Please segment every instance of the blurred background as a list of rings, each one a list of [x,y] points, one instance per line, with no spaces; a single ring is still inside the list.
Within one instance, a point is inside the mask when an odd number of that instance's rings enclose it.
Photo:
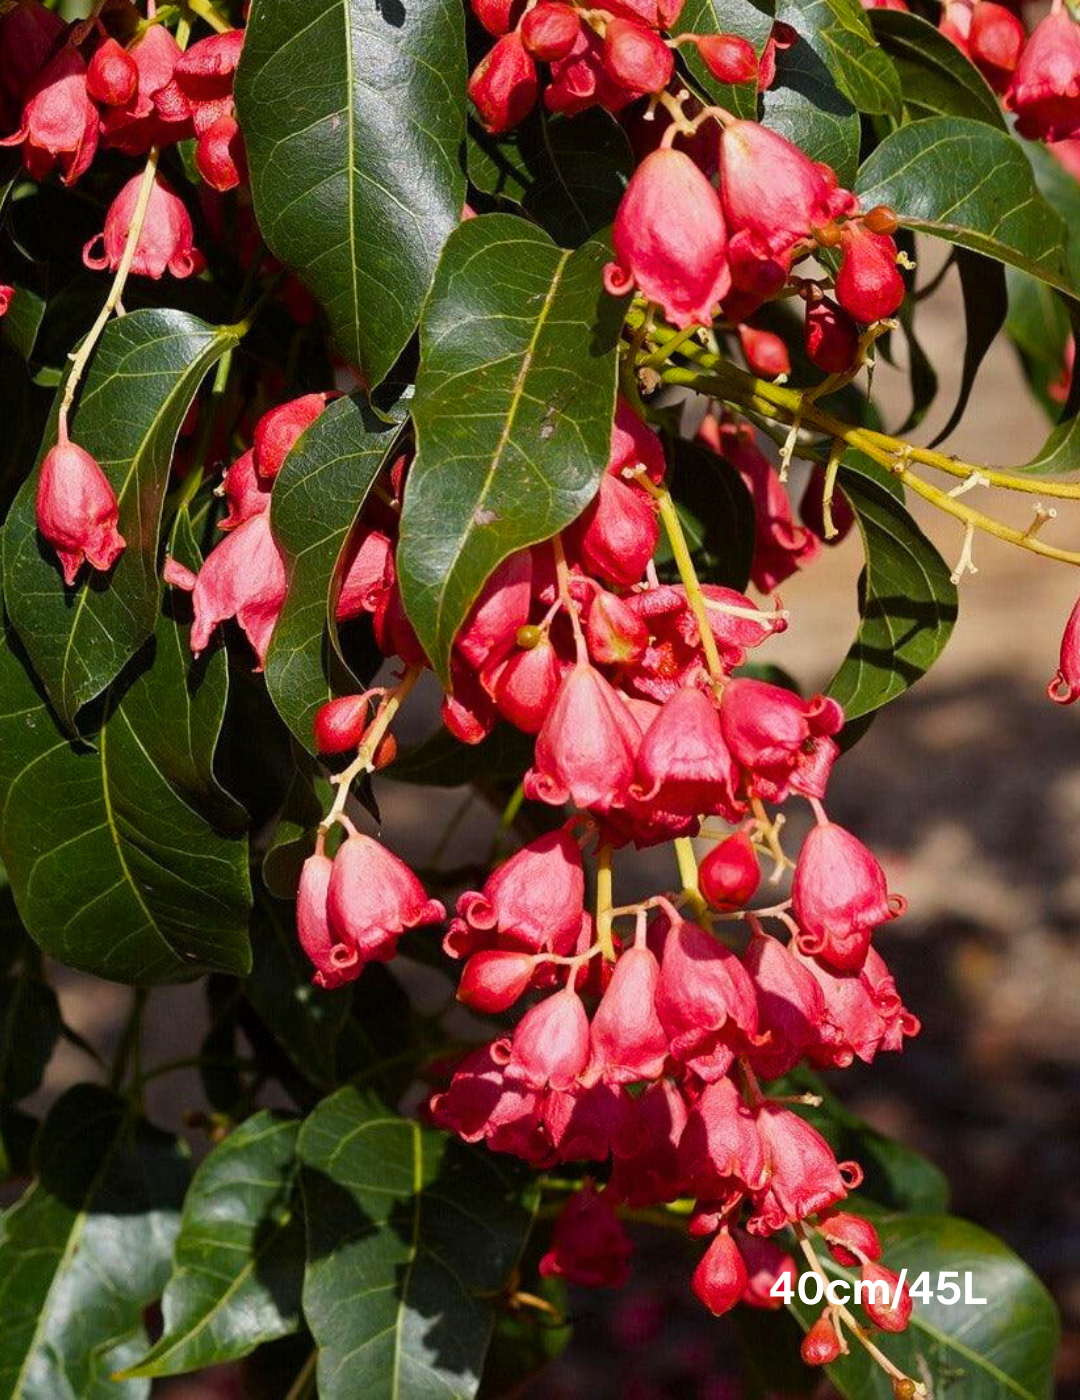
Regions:
[[[951,1180],[954,1210],[1004,1237],[1048,1283],[1063,1312],[1065,1331],[1059,1366],[1059,1395],[1069,1400],[1080,1394],[1080,714],[1048,703],[1044,690],[1057,665],[1057,641],[1080,584],[1070,569],[982,537],[974,545],[978,573],[962,581],[959,622],[945,656],[914,692],[887,709],[834,772],[829,814],[873,847],[910,910],[878,940],[906,1002],[923,1021],[922,1035],[900,1056],[884,1056],[870,1069],[833,1076],[833,1085],[856,1113],[930,1157]],[[533,1400],[738,1400],[740,1390],[725,1379],[731,1344],[728,1327],[708,1317],[689,1294],[687,1247],[646,1233],[640,1235],[641,1267],[620,1295],[573,1294],[576,1340],[524,1392]],[[792,624],[769,651],[809,691],[828,682],[855,631],[860,545],[857,536],[830,550],[781,590]],[[1027,460],[1047,433],[1010,347],[1000,341],[986,361],[964,423],[946,446],[969,460],[1004,465]],[[463,811],[464,791],[430,794],[380,780],[379,795],[386,830],[403,856],[429,859],[448,819],[459,817],[445,863],[487,855],[494,819],[479,802]],[[130,1007],[131,991],[59,969],[56,976],[66,1020],[108,1059]],[[953,278],[921,311],[920,334],[943,380],[938,405],[918,433],[927,442],[952,406],[962,358],[964,321]],[[207,1018],[199,986],[155,991],[149,1002],[144,1058],[148,1065],[190,1052]],[[150,1115],[205,1152],[205,1139],[185,1126],[185,1115],[204,1106],[195,1073],[181,1072],[148,1085]],[[157,1385],[154,1394],[185,1400],[248,1394],[236,1373],[225,1372]],[[40,1109],[68,1084],[94,1075],[93,1063],[63,1043],[32,1109]],[[902,420],[907,408],[906,375],[882,366],[874,388],[888,424]],[[954,522],[916,506],[916,515],[950,563],[960,555],[961,533]],[[653,889],[671,883],[666,855],[645,854],[629,877]],[[1066,507],[1045,534],[1068,548],[1080,547],[1080,515]],[[982,507],[1021,525],[1030,519],[1031,499],[989,500]],[[420,737],[434,722],[421,702],[407,711],[401,739]],[[286,1364],[259,1394],[283,1395],[296,1368]]]

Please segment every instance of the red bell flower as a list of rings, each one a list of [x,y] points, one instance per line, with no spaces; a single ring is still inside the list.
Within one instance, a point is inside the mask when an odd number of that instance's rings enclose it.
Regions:
[[[0,19],[0,121],[5,130],[18,119],[25,101],[35,81],[48,61],[66,26],[60,15],[36,2],[18,4]]]
[[[741,36],[731,34],[697,35],[694,41],[702,60],[715,78],[725,83],[757,82],[759,70],[758,57],[752,44]]]
[[[177,59],[168,93],[163,93],[158,106],[187,107],[197,135],[202,136],[221,117],[233,113],[233,83],[243,46],[246,31],[241,28],[213,35],[196,42]]]
[[[468,91],[486,130],[494,135],[516,126],[533,109],[538,93],[538,80],[534,60],[526,50],[518,33],[514,32],[502,36],[479,63],[469,80]]]
[[[658,544],[659,528],[653,504],[643,491],[609,472],[603,476],[597,495],[579,518],[564,534],[564,543],[568,551],[588,573],[608,582],[628,587],[639,582]]]
[[[700,863],[698,873],[698,889],[712,907],[724,913],[744,907],[754,895],[760,882],[760,869],[757,855],[746,832],[738,832],[717,843]]]
[[[1047,688],[1047,697],[1059,704],[1072,704],[1080,697],[1080,600],[1078,600],[1068,618],[1061,640],[1059,668]]]
[[[785,1225],[797,1222],[844,1199],[849,1189],[860,1184],[861,1172],[855,1163],[839,1163],[825,1139],[805,1120],[782,1106],[766,1101],[754,1112],[765,1158],[765,1182],[762,1189],[753,1189],[754,1213],[747,1224],[751,1233],[771,1234]]]
[[[330,930],[327,909],[327,897],[333,862],[318,851],[307,858],[302,868],[297,895],[296,922],[299,943],[316,969],[312,982],[326,990],[345,984],[355,976],[356,951],[350,946],[337,942]]]
[[[682,11],[684,0],[612,0],[604,6],[610,13],[634,20],[653,29],[662,30],[671,30]]]
[[[1028,138],[1055,142],[1080,136],[1080,28],[1065,7],[1043,18],[1034,29],[1023,50],[1004,100],[1005,106],[1016,114],[1018,132]]]
[[[270,509],[270,491],[266,484],[260,481],[255,470],[253,450],[249,449],[233,462],[224,472],[220,490],[228,506],[228,513],[219,522],[219,528],[226,531],[234,529],[252,516]]]
[[[497,1062],[505,1065],[508,1080],[519,1080],[532,1089],[551,1088],[561,1092],[570,1089],[583,1073],[588,1062],[590,1046],[588,1020],[583,1003],[574,988],[569,985],[530,1008],[520,1020],[511,1038],[495,1042],[492,1052]]]
[[[87,68],[86,85],[88,93],[95,101],[110,107],[125,107],[135,98],[138,87],[138,68],[133,58],[115,39],[107,37],[94,53]]]
[[[511,649],[518,630],[528,622],[532,585],[532,556],[530,550],[522,550],[511,555],[498,566],[486,582],[456,638],[456,649],[472,669],[478,670]]]
[[[867,951],[862,969],[856,973],[844,973],[828,967],[823,960],[794,953],[818,983],[824,996],[825,1017],[820,1029],[820,1043],[809,1050],[810,1062],[821,1068],[849,1066],[856,1057],[871,1064],[879,1051],[900,1051],[905,1040],[919,1033],[919,1020],[904,1008],[893,979],[872,945]]]
[[[902,914],[906,906],[902,898],[889,895],[885,874],[872,853],[852,834],[832,822],[819,823],[807,836],[799,856],[792,885],[793,914],[800,927],[797,944],[804,953],[819,956],[828,964],[843,971],[856,971],[863,965],[873,929]]]
[[[523,995],[532,980],[536,965],[535,955],[509,950],[489,949],[476,952],[467,960],[457,990],[457,998],[471,1008],[491,1015],[508,1009]]]
[[[637,752],[635,797],[640,801],[653,803],[665,812],[684,815],[719,814],[736,821],[744,808],[736,793],[740,774],[725,742],[716,703],[701,690],[690,686],[678,690],[666,700],[643,736]]]
[[[286,579],[282,558],[271,533],[268,514],[264,512],[251,517],[221,540],[207,557],[197,575],[170,558],[165,565],[165,581],[193,593],[194,619],[190,634],[190,646],[196,657],[205,649],[217,624],[235,616],[255,651],[262,669],[273,631],[285,599]]]
[[[330,396],[325,393],[310,393],[282,404],[270,410],[261,417],[254,430],[254,466],[259,477],[264,483],[272,482],[279,472],[288,454],[303,433],[323,412]]]
[[[637,94],[616,82],[604,65],[602,40],[588,25],[580,25],[571,49],[563,57],[551,62],[551,80],[544,92],[544,104],[550,111],[572,116],[598,104],[613,114],[635,100]]]
[[[203,180],[218,192],[226,192],[237,187],[247,179],[246,154],[241,130],[234,116],[226,114],[220,117],[200,135],[195,152],[195,164]]]
[[[606,470],[613,475],[620,475],[627,468],[643,467],[652,482],[661,484],[667,469],[662,440],[638,415],[621,394],[617,400],[613,424],[609,457]]]
[[[7,314],[15,294],[15,288],[6,284],[0,284],[0,318]]]
[[[690,1110],[679,1145],[680,1164],[687,1182],[697,1194],[707,1199],[722,1199],[733,1192],[762,1190],[767,1184],[767,1164],[763,1142],[754,1113],[743,1101],[731,1079],[721,1078],[704,1089]]]
[[[607,71],[617,83],[636,94],[656,93],[662,91],[670,81],[674,71],[675,62],[673,52],[655,31],[630,20],[616,17],[609,21],[604,36],[602,60]]]
[[[968,53],[996,93],[1003,94],[1008,89],[1027,40],[1027,33],[1022,20],[1008,8],[991,0],[979,0],[973,11],[968,39]]]
[[[142,154],[154,144],[170,144],[191,134],[190,113],[186,102],[172,109],[163,95],[168,93],[181,51],[172,34],[162,25],[153,25],[127,50],[138,72],[137,90],[132,101],[123,107],[112,107],[102,115],[102,136],[106,145],[129,155]]]
[[[43,537],[57,552],[66,585],[72,586],[84,559],[95,569],[108,572],[124,550],[125,541],[117,529],[118,503],[112,487],[96,460],[80,446],[65,439],[54,445],[43,459],[39,473],[35,506],[37,528]]]
[[[642,736],[624,700],[594,668],[580,661],[564,676],[549,714],[537,736],[534,765],[523,779],[527,797],[560,806],[572,799],[576,806],[603,812],[620,801],[626,793],[634,774],[634,756]]]
[[[859,329],[852,317],[829,297],[823,296],[820,300],[807,304],[805,323],[804,342],[807,355],[815,367],[829,374],[845,373],[853,364],[859,347]]]
[[[192,221],[183,203],[162,176],[155,175],[149,201],[131,267],[133,274],[159,279],[168,271],[180,280],[201,271],[206,264],[203,255],[194,247]],[[83,262],[91,269],[115,272],[120,265],[136,210],[144,177],[140,174],[128,181],[109,207],[103,232],[88,241],[83,250]],[[99,242],[103,248],[100,254],[93,251]]]
[[[470,0],[470,5],[474,14],[487,32],[497,38],[507,33],[516,26],[526,0]]]
[[[836,298],[842,308],[857,322],[870,323],[892,316],[902,303],[905,293],[904,283],[896,264],[897,248],[891,236],[871,231],[858,223],[852,222],[845,225],[841,233],[841,263],[836,279]]]
[[[612,1145],[613,1163],[610,1185],[613,1194],[633,1208],[674,1199],[684,1186],[679,1157],[679,1145],[688,1117],[687,1103],[677,1085],[664,1078],[648,1085],[643,1092],[624,1101],[621,1122]]]
[[[807,967],[778,940],[761,932],[755,932],[744,955],[744,964],[757,990],[760,1029],[769,1036],[761,1046],[751,1052],[750,1059],[755,1072],[763,1079],[772,1079],[789,1072],[819,1045],[826,1016],[825,1000],[821,987]]]
[[[523,18],[520,28],[521,38],[526,49],[536,60],[552,63],[565,58],[572,50],[580,32],[581,24],[575,7],[561,0],[541,0]]]
[[[620,203],[613,229],[614,260],[603,270],[607,291],[620,297],[636,286],[645,297],[660,304],[667,319],[679,328],[711,323],[717,303],[725,296],[732,282],[726,256],[727,234],[723,210],[713,186],[689,156],[672,148],[662,148],[647,156],[637,168]]]
[[[561,1277],[572,1283],[588,1287],[622,1287],[629,1275],[629,1262],[633,1252],[633,1245],[613,1209],[606,1191],[599,1195],[590,1183],[569,1198],[555,1224],[551,1248],[540,1259],[539,1272],[543,1277]]]
[[[564,669],[549,638],[544,635],[534,648],[516,651],[497,664],[484,680],[500,713],[522,731],[532,734],[538,733],[548,715],[562,679]]]
[[[584,907],[584,872],[580,849],[571,832],[563,828],[534,839],[495,870],[485,884],[482,892],[468,891],[459,897],[447,942],[447,951],[459,956],[462,949],[498,939],[501,946],[533,953],[545,951],[564,956],[573,949],[580,931]]]
[[[620,955],[592,1022],[589,1075],[603,1078],[606,1082],[627,1084],[656,1079],[663,1073],[668,1051],[667,1037],[656,1012],[655,1001],[660,971],[655,955],[646,946],[632,946]]]
[[[903,1283],[898,1275],[883,1265],[870,1261],[863,1264],[859,1274],[865,1286],[860,1295],[862,1306],[875,1325],[886,1332],[897,1333],[905,1331],[911,1317],[912,1303],[907,1284]]]
[[[466,1057],[458,1067],[446,1092],[434,1095],[430,1103],[431,1118],[439,1126],[454,1132],[466,1142],[485,1140],[492,1150],[510,1152],[534,1166],[552,1165],[556,1159],[550,1140],[541,1123],[542,1097],[522,1083],[507,1080],[502,1067],[492,1056],[492,1047],[485,1046]]]
[[[87,91],[86,64],[78,51],[68,43],[53,57],[33,82],[23,109],[20,126],[13,134],[0,140],[0,146],[21,145],[24,165],[35,179],[43,181],[58,161],[65,185],[71,185],[90,167],[97,149],[99,114]]]
[[[740,1301],[749,1281],[746,1265],[741,1252],[726,1227],[717,1233],[694,1271],[691,1282],[694,1293],[714,1315],[720,1316],[728,1312]]]
[[[734,757],[749,772],[752,790],[766,801],[782,802],[792,788],[810,797],[823,797],[829,774],[839,750],[832,738],[843,726],[843,711],[837,702],[820,694],[805,700],[788,690],[760,681],[741,677],[726,683],[719,710],[725,738]]]
[[[698,926],[681,920],[668,929],[664,938],[656,1005],[659,1018],[671,1042],[671,1055],[708,1083],[720,1079],[730,1067],[736,1051],[756,1042],[758,1027],[757,1001],[750,978],[737,956]]]
[[[616,595],[599,589],[592,600],[586,620],[585,633],[590,658],[596,663],[606,665],[629,665],[641,659],[648,644],[648,630],[638,614],[624,601]]]
[[[335,856],[327,893],[327,908],[332,935],[356,956],[355,977],[369,961],[387,961],[394,956],[398,939],[404,930],[441,921],[446,913],[440,901],[428,899],[419,880],[404,862],[371,837],[356,833],[345,841]]]

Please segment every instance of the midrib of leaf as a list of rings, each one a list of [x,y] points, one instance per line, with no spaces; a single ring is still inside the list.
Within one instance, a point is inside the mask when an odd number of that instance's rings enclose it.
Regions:
[[[412,1276],[419,1251],[421,1214],[421,1195],[423,1184],[423,1147],[419,1124],[411,1120],[409,1124],[413,1147],[413,1218],[408,1261],[402,1279],[401,1294],[395,1320],[394,1354],[391,1395],[396,1397],[399,1393],[403,1325],[407,1307]]]
[[[355,179],[357,175],[355,151],[354,64],[351,32],[349,21],[348,0],[342,0],[341,9],[346,56],[346,104],[348,171],[347,186],[350,265],[350,278],[352,290],[352,307],[354,324],[359,327],[361,320],[359,289],[357,272],[358,264],[355,198]]]
[[[572,255],[570,251],[563,251],[551,280],[513,386],[507,417],[468,526],[460,538],[456,552],[459,557],[461,550],[476,527],[472,524],[487,498],[511,434],[524,393],[524,389],[540,337],[548,318],[568,261]],[[436,632],[441,635],[443,614],[447,596],[447,586],[441,589],[436,612]],[[446,582],[453,577],[456,568],[452,564]]]

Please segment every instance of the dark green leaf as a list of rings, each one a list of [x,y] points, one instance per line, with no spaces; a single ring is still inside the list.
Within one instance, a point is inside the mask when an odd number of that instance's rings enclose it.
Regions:
[[[860,626],[853,645],[827,690],[842,704],[849,720],[867,714],[897,698],[929,669],[949,639],[957,613],[957,593],[947,565],[911,517],[902,502],[849,461],[841,471],[842,488],[855,511],[864,546],[866,565],[860,586]]]
[[[141,983],[187,978],[209,968],[242,975],[250,965],[246,929],[250,895],[245,838],[214,827],[183,793],[184,785],[208,774],[218,725],[225,656],[205,656],[189,680],[186,655],[175,642],[173,621],[162,617],[153,648],[153,660],[110,711],[93,748],[66,739],[32,683],[23,660],[6,644],[0,648],[0,786],[7,795],[0,827],[0,848],[25,927],[44,950],[75,967],[117,980]],[[179,753],[174,746],[175,733],[185,730],[191,747]]]
[[[551,115],[538,103],[532,114],[515,128],[497,137],[487,134],[474,119],[470,119],[468,157],[470,181],[489,197],[518,203],[563,247],[576,247],[611,223],[634,163],[629,143],[617,120],[597,106],[571,118]]]
[[[413,0],[375,5],[358,0],[254,0],[235,89],[247,149],[256,214],[264,238],[279,258],[297,269],[327,310],[341,353],[361,368],[372,389],[383,379],[413,333],[445,239],[460,219],[466,193],[461,151],[466,127],[466,83],[463,12],[456,0]]]
[[[867,16],[876,39],[892,60],[900,79],[904,105],[915,119],[934,116],[962,117],[984,122],[1003,130],[1007,129],[999,101],[976,67],[951,40],[925,19],[906,11],[874,9]]]
[[[98,1086],[80,1085],[68,1091],[54,1106],[41,1130],[34,1152],[36,1178],[17,1204],[4,1214],[0,1233],[0,1391],[7,1400],[145,1400],[150,1390],[145,1381],[114,1382],[110,1377],[147,1348],[142,1311],[159,1297],[167,1274],[188,1170],[176,1139],[132,1118],[128,1104]]]
[[[34,1092],[40,1084],[60,1032],[61,1023],[58,1003],[53,989],[25,965],[18,975],[0,978],[0,1102],[12,1103]]]
[[[308,1267],[304,1290],[304,1313],[319,1346],[318,1393],[326,1400],[466,1400],[475,1395],[494,1324],[495,1307],[526,1241],[535,1205],[530,1195],[523,1196],[520,1177],[503,1160],[399,1117],[357,1089],[347,1087],[322,1103],[303,1125],[299,1147],[308,1229]]]
[[[277,709],[301,744],[314,752],[313,723],[316,711],[332,694],[331,676],[335,660],[344,671],[337,649],[337,632],[334,615],[341,580],[343,548],[370,489],[399,436],[401,413],[389,424],[358,399],[344,398],[331,403],[290,452],[275,483],[271,508],[272,531],[285,559],[288,581],[286,600],[272,638],[266,665],[267,687]]]
[[[906,1268],[909,1286],[927,1271],[935,1298],[933,1302],[914,1301],[911,1322],[903,1335],[874,1335],[875,1344],[912,1377],[928,1384],[931,1394],[954,1400],[1050,1400],[1054,1392],[1053,1370],[1059,1330],[1055,1305],[1043,1285],[1007,1246],[977,1225],[946,1215],[874,1216],[883,1245],[882,1262],[895,1271]],[[893,1387],[890,1379],[854,1341],[849,1354],[827,1369],[833,1382],[849,1400],[893,1400]],[[952,1270],[961,1292],[961,1301],[952,1305],[937,1301],[939,1272]],[[806,1328],[820,1310],[796,1302],[793,1309]],[[987,1300],[984,1305],[964,1302],[966,1276],[970,1271],[973,1296]],[[826,1269],[839,1277],[844,1272],[826,1258]]]
[[[717,454],[697,444],[677,438],[672,445],[672,489],[695,564],[705,582],[744,590],[749,582],[755,543],[755,525],[753,501],[735,469]],[[670,565],[670,552],[664,541],[657,556],[658,566]]]
[[[274,832],[263,859],[262,873],[267,889],[278,900],[291,900],[295,898],[303,862],[314,849],[315,833],[324,813],[333,802],[334,789],[310,759],[304,765],[298,764],[285,798]]]
[[[397,557],[400,583],[407,612],[440,678],[448,680],[451,643],[488,576],[510,553],[554,535],[578,516],[594,495],[608,461],[615,392],[616,352],[624,305],[604,292],[600,273],[608,253],[603,245],[592,241],[574,253],[561,252],[542,231],[510,215],[490,215],[462,223],[447,243],[421,328],[421,362],[413,410],[418,450],[406,484]]]
[[[534,740],[509,724],[501,723],[479,745],[463,745],[442,726],[426,740],[400,755],[386,774],[396,781],[431,786],[453,788],[481,778],[493,780],[514,775],[519,776],[529,764]]]
[[[73,588],[65,588],[54,550],[39,537],[35,520],[36,470],[18,493],[5,529],[4,584],[8,613],[62,722],[72,728],[77,710],[109,685],[153,632],[161,591],[158,550],[161,511],[176,437],[194,394],[209,368],[237,341],[234,335],[175,310],[137,311],[110,323],[98,346],[71,425],[71,438],[96,458],[114,488],[120,505],[119,528],[128,545],[107,579],[85,565]],[[53,443],[55,410],[46,435],[46,445]]]
[[[966,409],[978,370],[1004,324],[1009,309],[1004,266],[961,247],[956,253],[962,293],[966,325],[966,336],[961,381],[957,402],[947,422],[930,445],[935,446],[950,434],[960,422]]]
[[[196,1172],[185,1198],[170,1277],[162,1300],[164,1327],[161,1338],[146,1355],[124,1372],[127,1378],[175,1375],[245,1356],[264,1343],[298,1329],[304,1255],[302,1222],[295,1208],[296,1144],[301,1124],[264,1109],[245,1121],[211,1152]]]
[[[749,40],[760,57],[772,30],[775,8],[774,0],[687,0],[671,31],[673,35],[692,34],[713,35],[734,34]],[[755,83],[728,84],[719,82],[710,72],[693,43],[685,43],[679,51],[693,76],[711,100],[740,118],[757,119],[758,91]]]
[[[30,361],[33,355],[35,343],[46,311],[46,300],[35,288],[16,282],[14,293],[8,311],[0,322],[3,335],[24,361]]]
[[[31,1157],[33,1144],[39,1125],[37,1119],[21,1110],[0,1103],[0,1182],[6,1182],[15,1177],[28,1177],[31,1173]]]
[[[855,187],[865,207],[883,203],[893,208],[907,228],[928,233],[1021,269],[1062,290],[1075,295],[1065,264],[1065,229],[1062,221],[1037,191],[1027,159],[1014,138],[981,122],[940,116],[912,123],[888,135],[862,165]]]
[[[900,117],[902,105],[900,80],[890,57],[878,44],[870,27],[868,17],[858,0],[825,0],[826,16],[819,19],[815,27],[826,47],[826,61],[840,88],[859,111],[871,115],[882,114]]]
[[[827,0],[781,0],[777,7],[777,19],[791,27],[798,37],[792,46],[777,52],[775,83],[762,95],[764,123],[798,145],[813,159],[831,165],[843,186],[853,182],[858,164],[860,129],[859,113],[839,87],[829,65],[830,49],[824,33],[834,23]]]

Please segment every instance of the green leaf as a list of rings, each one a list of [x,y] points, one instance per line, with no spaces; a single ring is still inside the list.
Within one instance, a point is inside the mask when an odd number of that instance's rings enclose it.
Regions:
[[[176,1375],[245,1356],[262,1344],[298,1330],[304,1254],[302,1220],[295,1208],[296,1145],[300,1122],[263,1110],[248,1118],[211,1152],[197,1170],[185,1197],[171,1274],[162,1299],[164,1326],[161,1338],[146,1355],[125,1371],[125,1378]]]
[[[874,1343],[913,1378],[927,1382],[933,1395],[959,1400],[1051,1400],[1054,1390],[1053,1368],[1059,1333],[1058,1315],[1049,1293],[1020,1258],[998,1239],[972,1223],[945,1215],[874,1216],[883,1246],[882,1262],[895,1271],[906,1268],[909,1287],[924,1271],[929,1273],[934,1302],[915,1300],[908,1331],[895,1335],[874,1334]],[[827,1369],[831,1380],[850,1400],[893,1400],[892,1382],[854,1341],[850,1352]],[[937,1301],[939,1272],[951,1270],[959,1285],[962,1300],[952,1305]],[[797,1302],[792,1307],[804,1327],[808,1327],[820,1311]],[[964,1302],[966,1274],[970,1272],[973,1296],[986,1299],[985,1305]],[[832,1275],[851,1277],[825,1257],[825,1266]]]
[[[176,642],[174,622],[162,617],[153,647],[153,660],[109,710],[94,749],[65,737],[9,641],[0,648],[0,788],[7,794],[0,823],[0,847],[22,919],[33,938],[47,952],[74,967],[116,980],[145,984],[192,977],[205,970],[245,974],[250,960],[246,929],[250,898],[246,841],[231,825],[220,827],[220,794],[207,805],[219,823],[216,828],[192,796],[200,775],[208,776],[225,687],[224,653],[203,657],[188,677],[186,647]],[[180,750],[174,742],[182,731],[190,747]]]
[[[928,233],[1021,269],[1072,295],[1076,294],[1065,265],[1065,230],[1063,222],[1037,191],[1028,161],[1014,138],[981,122],[951,117],[937,117],[908,124],[886,137],[861,167],[855,187],[865,208],[882,203],[894,208],[903,224],[917,232]]]
[[[948,420],[929,446],[935,446],[948,436],[959,424],[966,409],[978,371],[987,353],[996,340],[1008,314],[1008,298],[1004,266],[961,247],[957,252],[957,263],[963,300],[966,328],[965,345],[961,381],[956,404]]]
[[[19,975],[0,978],[0,1102],[10,1104],[28,1096],[38,1088],[60,1033],[61,1021],[57,997],[51,988],[25,964]]]
[[[775,14],[774,0],[687,0],[671,31],[673,38],[683,34],[719,35],[734,34],[749,40],[760,58],[771,33]],[[757,118],[758,92],[755,82],[736,84],[721,83],[711,73],[699,55],[696,45],[687,42],[678,50],[694,78],[710,99],[738,117],[752,120]]]
[[[901,84],[896,69],[887,53],[878,44],[859,0],[825,0],[827,15],[819,20],[816,30],[825,46],[827,63],[841,90],[860,112],[872,115],[883,114],[899,118],[902,110]]]
[[[522,1193],[520,1176],[502,1160],[396,1115],[351,1086],[326,1099],[304,1123],[299,1144],[308,1230],[308,1266],[304,1289],[304,1312],[319,1347],[318,1386],[324,1400],[468,1400],[475,1395],[494,1324],[496,1303],[525,1245],[535,1205],[531,1192]]]
[[[427,739],[401,754],[388,771],[388,776],[398,782],[445,788],[461,786],[480,779],[495,780],[513,775],[519,777],[529,764],[534,745],[534,739],[506,722],[500,724],[478,745],[465,745],[456,739],[442,726]]]
[[[473,117],[469,123],[468,167],[471,183],[491,198],[516,202],[563,247],[577,247],[611,223],[634,165],[629,140],[615,118],[598,106],[573,117],[553,116],[539,103],[527,120],[500,136],[487,134]]]
[[[913,520],[903,503],[848,459],[841,471],[841,487],[854,509],[864,545],[866,566],[860,582],[860,625],[854,643],[827,689],[843,706],[849,721],[865,715],[896,699],[928,670],[948,642],[957,613],[957,593],[947,565]]]
[[[762,95],[763,123],[795,143],[813,159],[831,165],[843,186],[853,182],[859,161],[860,121],[856,108],[840,88],[830,66],[830,47],[825,33],[834,23],[828,0],[782,0],[777,9],[777,20],[787,24],[797,35],[794,45],[776,53],[776,82]]]
[[[313,722],[318,708],[334,694],[331,680],[335,659],[342,672],[334,614],[341,581],[343,549],[369,491],[400,435],[401,413],[389,423],[358,399],[346,398],[333,401],[296,443],[275,482],[271,506],[271,528],[285,561],[288,585],[285,603],[274,631],[266,663],[266,684],[275,706],[301,744],[314,753]]]
[[[404,606],[439,677],[447,682],[452,641],[487,578],[508,554],[554,535],[576,518],[595,494],[608,460],[615,394],[616,348],[624,305],[604,292],[601,273],[607,249],[595,241],[572,253],[560,251],[542,231],[510,215],[489,215],[464,222],[449,239],[421,326],[421,362],[413,411],[418,447],[405,487],[397,561]]]
[[[0,1391],[7,1400],[146,1400],[150,1387],[143,1381],[114,1382],[110,1377],[146,1349],[143,1310],[159,1297],[166,1278],[188,1168],[175,1138],[134,1119],[126,1102],[96,1085],[77,1085],[56,1102],[44,1124],[35,1147],[36,1178],[18,1202],[3,1215],[0,1233]]]
[[[256,215],[265,240],[278,257],[298,270],[327,311],[341,354],[361,368],[371,389],[382,381],[413,333],[444,242],[459,221],[466,196],[462,152],[466,126],[466,77],[463,10],[456,0],[413,0],[374,5],[361,0],[254,0],[247,26],[244,50],[236,81],[236,98],[247,150]]]
[[[957,46],[928,21],[910,12],[876,9],[866,13],[874,35],[893,63],[900,80],[904,105],[914,119],[937,116],[960,117],[980,121],[1003,130],[1007,128],[999,101],[979,71]]]
[[[71,425],[71,438],[96,458],[112,485],[119,503],[119,528],[128,545],[107,579],[85,564],[73,588],[65,588],[54,550],[39,537],[35,522],[36,470],[18,493],[4,532],[4,588],[8,613],[63,724],[71,729],[79,707],[103,692],[153,632],[161,593],[158,550],[161,513],[176,438],[195,392],[210,367],[237,342],[233,334],[175,310],[145,310],[110,322],[97,349]],[[54,442],[56,405],[44,443]]]

